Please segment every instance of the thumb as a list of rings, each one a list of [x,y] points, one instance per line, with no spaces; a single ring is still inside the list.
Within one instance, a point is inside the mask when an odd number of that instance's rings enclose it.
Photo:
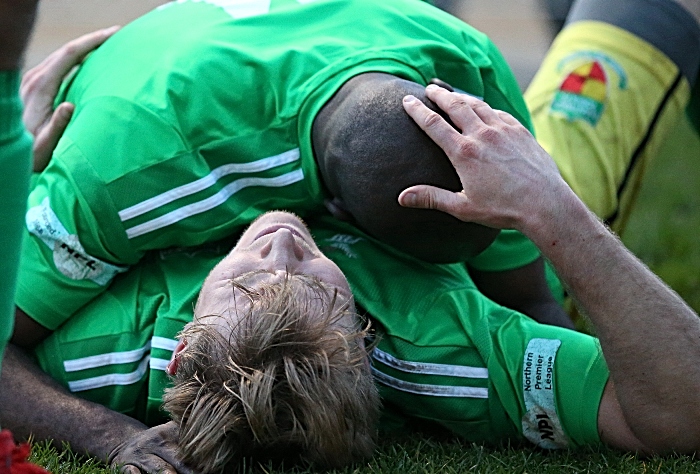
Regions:
[[[35,138],[33,167],[35,172],[41,172],[47,165],[52,155],[53,151],[66,128],[72,116],[74,109],[74,105],[70,103],[64,102],[57,107],[53,113],[51,119]]]
[[[468,201],[464,193],[457,193],[433,186],[425,185],[416,185],[408,188],[402,191],[398,198],[399,204],[405,207],[438,210],[449,214],[463,221],[467,221],[467,212]]]

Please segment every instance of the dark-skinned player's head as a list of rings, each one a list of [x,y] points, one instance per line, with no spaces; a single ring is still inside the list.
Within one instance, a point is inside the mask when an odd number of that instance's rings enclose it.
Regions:
[[[402,208],[396,199],[403,189],[415,184],[428,184],[456,191],[461,190],[461,184],[457,174],[446,155],[414,122],[403,109],[402,98],[411,93],[437,112],[437,107],[426,98],[423,86],[388,74],[370,73],[357,76],[346,82],[316,117],[313,128],[313,143],[316,157],[324,183],[334,198],[329,208],[338,217],[350,219],[360,228],[376,238],[420,259],[438,263],[464,261],[483,251],[493,240],[499,231],[472,223],[466,223],[439,211]]]

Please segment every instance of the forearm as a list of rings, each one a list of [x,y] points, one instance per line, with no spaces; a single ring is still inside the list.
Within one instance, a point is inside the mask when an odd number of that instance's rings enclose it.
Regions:
[[[552,263],[582,311],[588,315],[596,328],[626,420],[635,434],[642,442],[659,450],[673,449],[683,451],[696,450],[700,437],[700,420],[694,409],[700,401],[700,319],[678,296],[631,254],[569,190],[562,188],[557,200],[550,200],[551,206],[536,216],[530,215],[519,229],[533,240]]]
[[[134,437],[146,429],[145,425],[129,417],[112,411],[103,406],[77,398],[46,375],[18,348],[10,344],[7,349],[0,381],[0,418],[3,428],[10,428],[18,438],[25,438],[32,434],[36,440],[52,440],[59,445],[64,442],[69,443],[72,450],[78,453],[87,453],[106,462],[112,450],[125,441]]]
[[[625,421],[638,441],[651,450],[658,452],[700,450],[700,350],[700,321],[697,314],[626,249],[585,206],[562,179],[550,157],[539,147],[532,136],[509,115],[492,109],[477,99],[429,86],[426,90],[428,97],[439,105],[462,131],[458,132],[441,117],[410,96],[404,98],[404,108],[422,129],[445,150],[462,181],[463,191],[455,192],[424,185],[411,186],[401,193],[398,200],[403,206],[439,209],[460,219],[500,228],[515,228],[530,238],[552,264],[583,312],[588,315],[596,328]]]

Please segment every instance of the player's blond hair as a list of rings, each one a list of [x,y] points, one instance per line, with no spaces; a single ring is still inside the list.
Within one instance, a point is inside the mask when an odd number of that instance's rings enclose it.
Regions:
[[[374,448],[379,400],[367,363],[367,352],[361,342],[367,331],[358,324],[350,328],[339,326],[340,317],[355,310],[351,301],[338,305],[337,294],[315,279],[296,275],[256,290],[237,286],[250,301],[249,309],[232,330],[228,340],[211,326],[196,322],[186,327],[181,336],[188,340],[187,349],[180,353],[174,388],[166,390],[164,407],[180,426],[179,444],[184,461],[196,470],[205,473],[217,472],[246,457],[262,460],[306,462],[322,467],[338,467],[370,456]]]

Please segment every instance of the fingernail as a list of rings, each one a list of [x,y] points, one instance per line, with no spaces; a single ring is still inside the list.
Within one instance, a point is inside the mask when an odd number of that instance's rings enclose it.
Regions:
[[[416,205],[417,201],[417,197],[415,193],[409,192],[403,195],[401,199],[401,204],[404,206],[412,207]]]
[[[71,103],[70,105],[63,106],[60,111],[61,117],[64,119],[69,119],[74,111],[74,108]]]
[[[415,97],[411,95],[408,95],[403,98],[403,102],[407,104],[415,103],[416,99]]]
[[[439,87],[437,85],[433,84],[429,84],[426,88],[426,91],[433,91],[438,90]]]

